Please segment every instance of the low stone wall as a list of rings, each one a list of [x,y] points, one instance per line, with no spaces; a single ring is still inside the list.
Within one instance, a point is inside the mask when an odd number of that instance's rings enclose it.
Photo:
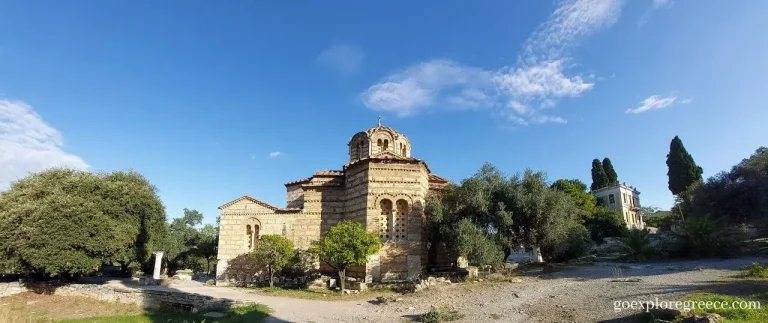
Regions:
[[[29,291],[24,285],[18,282],[11,282],[7,283],[0,283],[0,298],[14,295],[22,293]]]
[[[135,304],[143,308],[150,308],[173,307],[193,311],[202,309],[225,308],[242,305],[252,304],[253,302],[247,301],[217,298],[204,295],[174,291],[154,290],[91,284],[70,284],[66,285],[46,284],[25,284],[17,282],[0,283],[0,298],[26,292],[32,292],[65,296],[77,296],[86,297],[102,301],[117,302],[125,304]]]

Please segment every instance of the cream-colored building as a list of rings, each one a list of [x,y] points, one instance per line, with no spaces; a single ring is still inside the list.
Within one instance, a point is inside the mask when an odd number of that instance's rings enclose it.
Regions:
[[[344,219],[361,223],[368,231],[377,233],[384,243],[378,255],[371,256],[367,265],[353,270],[349,275],[353,277],[364,278],[366,282],[418,279],[427,260],[427,254],[422,225],[424,201],[428,191],[443,188],[448,181],[433,174],[425,162],[411,156],[412,146],[407,137],[393,129],[379,123],[376,127],[354,134],[348,144],[349,159],[341,170],[328,170],[315,172],[312,176],[294,181],[285,184],[287,195],[285,208],[274,206],[249,196],[242,196],[219,207],[221,211],[217,270],[218,280],[224,280],[228,261],[236,256],[249,252],[263,234],[277,234],[289,238],[299,248],[305,249],[331,227]]]
[[[640,192],[634,187],[626,185],[626,183],[617,183],[617,184],[599,189],[592,192],[598,200],[601,200],[603,204],[609,207],[620,209],[628,228],[643,228],[644,224],[639,212],[640,205],[639,196]]]

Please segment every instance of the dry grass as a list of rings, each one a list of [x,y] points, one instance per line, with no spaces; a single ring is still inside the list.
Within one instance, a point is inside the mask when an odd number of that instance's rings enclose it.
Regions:
[[[164,322],[170,323],[183,322],[212,322],[209,318],[204,317],[199,313],[178,312],[165,310],[142,310],[139,306],[100,301],[82,297],[49,295],[30,293],[26,293],[0,299],[0,323],[141,323]],[[265,305],[255,304],[222,311],[226,316],[213,322],[230,323],[253,323],[264,322],[270,311]]]
[[[95,301],[89,298],[70,296],[42,295],[29,292],[0,299],[0,322],[26,323],[39,322],[50,322],[53,320],[82,318],[109,315],[122,315],[139,314],[143,311],[134,305]]]

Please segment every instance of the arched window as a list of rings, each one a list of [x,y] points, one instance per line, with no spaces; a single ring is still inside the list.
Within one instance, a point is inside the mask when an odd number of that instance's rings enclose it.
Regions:
[[[406,145],[402,144],[401,147],[401,156],[406,157],[407,157],[407,152]]]
[[[380,201],[381,216],[380,219],[380,226],[379,235],[380,239],[385,240],[389,240],[391,236],[392,209],[392,204],[391,200],[385,199]]]
[[[357,149],[357,159],[362,159],[363,155],[363,144],[362,142],[358,142]]]
[[[378,139],[377,142],[377,152],[381,152],[382,150],[382,148],[383,144],[382,139]]]
[[[248,250],[252,250],[253,246],[253,241],[252,239],[253,231],[250,225],[246,225],[246,235]]]
[[[388,149],[389,142],[388,139],[384,139],[383,146],[383,150],[385,151],[389,150]]]
[[[394,235],[396,239],[407,239],[407,222],[409,209],[408,206],[408,202],[402,199],[401,199],[396,202],[397,209],[397,213],[395,221],[394,231]]]
[[[246,235],[248,250],[252,251],[255,246],[256,243],[259,238],[259,234],[260,228],[258,224],[253,224],[253,226],[249,225],[246,225]]]

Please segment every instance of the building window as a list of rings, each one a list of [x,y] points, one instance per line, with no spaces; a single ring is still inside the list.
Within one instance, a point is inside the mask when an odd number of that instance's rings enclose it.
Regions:
[[[357,159],[362,159],[363,155],[363,143],[361,142],[359,142],[357,146]]]
[[[394,232],[393,232],[395,239],[407,239],[407,221],[409,209],[408,208],[408,202],[402,199],[401,199],[396,202],[397,210],[397,214],[395,220],[393,224]]]
[[[392,204],[391,200],[385,199],[380,201],[381,216],[379,220],[380,224],[379,232],[379,236],[381,240],[389,240],[391,235],[391,224],[393,215],[392,212]]]
[[[388,139],[385,139],[383,142],[383,151],[388,151],[388,147],[389,143]]]
[[[615,203],[615,195],[613,194],[611,194],[607,197],[609,197],[609,203],[610,205],[614,205]]]
[[[402,144],[404,145],[401,145],[401,156],[406,157],[407,157],[407,154],[406,145]]]
[[[259,225],[254,224],[253,226],[249,225],[246,225],[246,236],[248,248],[249,251],[252,251],[256,243],[256,242],[259,238]]]

